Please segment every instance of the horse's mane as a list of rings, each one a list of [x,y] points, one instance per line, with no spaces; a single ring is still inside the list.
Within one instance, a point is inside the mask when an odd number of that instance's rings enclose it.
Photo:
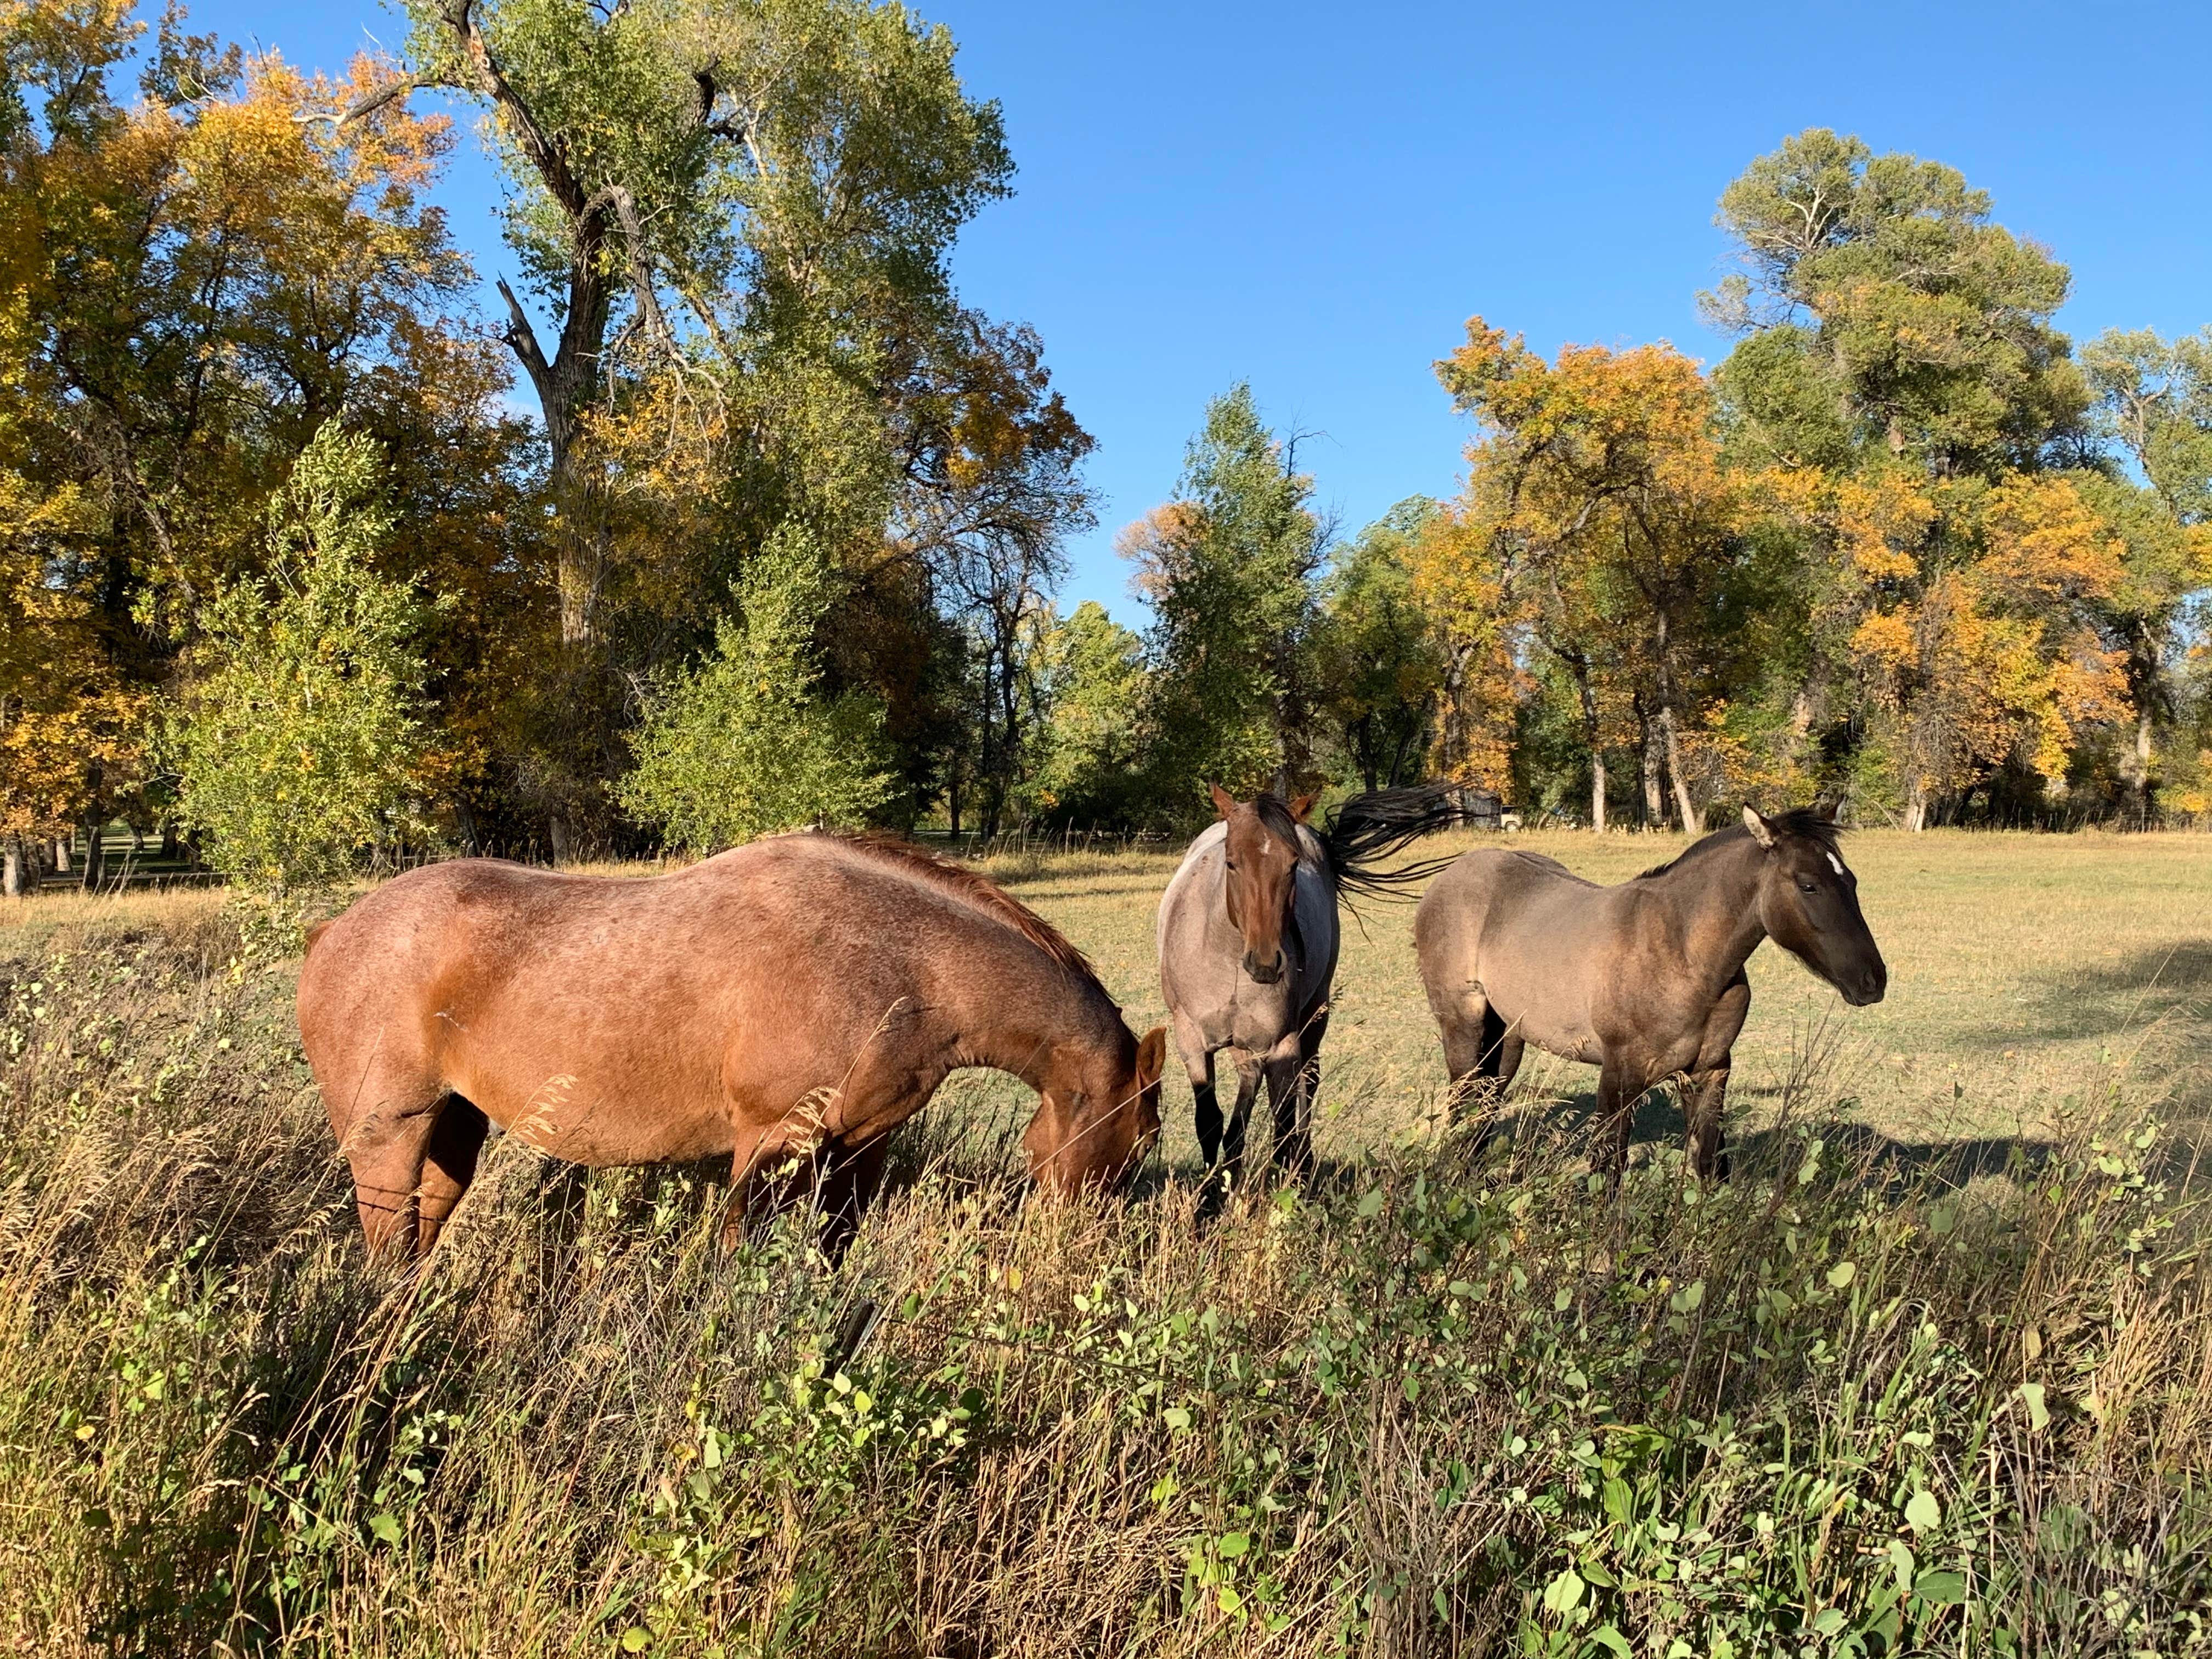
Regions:
[[[1838,852],[1842,828],[1813,807],[1801,807],[1769,816],[1767,821],[1778,832],[1811,839],[1831,854]],[[1749,831],[1740,821],[1702,838],[1673,859],[1641,872],[1633,879],[1644,880],[1657,878],[1726,843],[1749,837]]]
[[[1020,933],[1065,969],[1104,993],[1103,987],[1089,959],[1053,926],[981,873],[910,842],[889,834],[824,832],[838,844],[897,870],[920,884],[955,898]]]

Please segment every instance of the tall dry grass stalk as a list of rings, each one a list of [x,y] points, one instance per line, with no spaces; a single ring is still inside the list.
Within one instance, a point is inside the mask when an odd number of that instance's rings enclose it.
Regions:
[[[2204,1651],[2212,1526],[2212,1348],[2199,1190],[2154,1082],[2107,1066],[2047,1079],[2051,1140],[1903,1163],[1838,1124],[1833,1051],[1808,1038],[1778,1122],[1747,1141],[1732,1184],[1701,1192],[1668,1147],[1643,1148],[1617,1207],[1592,1186],[1574,1126],[1535,1116],[1480,1152],[1465,1135],[1326,1170],[1305,1194],[1257,1193],[1202,1225],[1188,1184],[1155,1179],[1127,1203],[1022,1203],[1000,1140],[939,1115],[908,1139],[896,1189],[835,1272],[811,1257],[796,1219],[734,1254],[717,1249],[711,1171],[561,1172],[508,1136],[425,1270],[397,1276],[363,1265],[346,1187],[289,1026],[290,966],[254,958],[215,911],[38,940],[0,979],[0,1644],[43,1653],[1326,1654],[2176,1653]]]

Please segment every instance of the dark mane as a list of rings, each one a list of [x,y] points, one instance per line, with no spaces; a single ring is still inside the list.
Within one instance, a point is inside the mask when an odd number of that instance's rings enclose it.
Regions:
[[[1813,807],[1799,807],[1768,816],[1768,822],[1781,834],[1811,839],[1829,853],[1838,853],[1842,829]],[[1680,866],[1735,840],[1747,839],[1750,832],[1739,822],[1701,838],[1674,859],[1640,872],[1634,879],[1641,881],[1660,877]]]
[[[839,844],[896,869],[921,884],[955,898],[1020,933],[1066,969],[1106,994],[1090,960],[1054,927],[980,872],[909,842],[888,834],[823,832]]]
[[[1376,868],[1380,861],[1427,835],[1457,823],[1462,817],[1455,785],[1431,784],[1372,792],[1343,801],[1316,830],[1333,883],[1340,894],[1386,896],[1400,895],[1433,875],[1451,861],[1449,858],[1425,860],[1389,872]],[[1264,792],[1251,803],[1270,833],[1285,837],[1293,848],[1302,848],[1297,824],[1284,800]]]

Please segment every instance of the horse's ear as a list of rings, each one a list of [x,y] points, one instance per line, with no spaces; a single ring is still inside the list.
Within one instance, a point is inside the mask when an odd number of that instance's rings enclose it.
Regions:
[[[1289,811],[1294,821],[1302,823],[1305,823],[1318,797],[1316,793],[1310,793],[1295,799],[1289,803]]]
[[[1825,794],[1814,802],[1809,810],[1813,817],[1820,821],[1832,824],[1838,821],[1842,802],[1838,796]]]
[[[1742,810],[1742,821],[1745,828],[1763,848],[1771,849],[1775,844],[1772,829],[1768,821],[1750,805],[1747,805]]]
[[[1158,1081],[1164,1069],[1169,1030],[1165,1025],[1154,1027],[1139,1042],[1136,1060],[1136,1079],[1139,1088],[1148,1087]]]
[[[1208,787],[1212,799],[1219,817],[1225,820],[1231,815],[1237,805],[1236,799],[1217,783],[1208,783]]]

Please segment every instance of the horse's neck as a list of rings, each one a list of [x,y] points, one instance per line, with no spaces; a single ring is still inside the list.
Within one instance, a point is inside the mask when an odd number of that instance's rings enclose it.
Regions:
[[[1044,1087],[1058,1052],[1072,1046],[1102,1048],[1111,1042],[1119,1014],[1102,990],[1054,963],[1036,981],[1015,988],[974,982],[956,1017],[961,1062],[1008,1072],[1036,1090]]]
[[[1654,883],[1676,908],[1681,922],[1681,935],[1692,971],[1712,979],[1716,989],[1732,980],[1767,934],[1759,915],[1758,893],[1765,851],[1747,836],[1694,860],[1680,864]]]

